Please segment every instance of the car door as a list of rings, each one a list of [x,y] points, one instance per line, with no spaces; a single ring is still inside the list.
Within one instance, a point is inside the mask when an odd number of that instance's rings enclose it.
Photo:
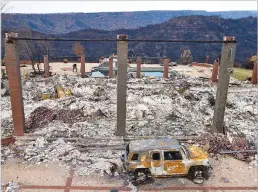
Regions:
[[[151,164],[151,171],[153,175],[163,175],[163,164],[161,154],[162,154],[161,151],[152,151],[150,152]]]
[[[183,162],[183,157],[181,153],[181,151],[177,150],[171,150],[169,151],[164,151],[163,158],[164,156],[164,175],[172,175],[185,174],[185,166]]]

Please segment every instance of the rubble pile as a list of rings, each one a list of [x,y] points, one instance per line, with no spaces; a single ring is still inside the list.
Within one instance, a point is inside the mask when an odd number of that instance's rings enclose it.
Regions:
[[[25,160],[32,163],[56,161],[66,163],[77,163],[81,165],[81,174],[87,174],[98,167],[108,167],[110,162],[115,163],[120,157],[122,151],[102,150],[97,152],[93,150],[78,150],[76,142],[70,143],[61,139],[72,138],[84,139],[89,143],[96,143],[96,140],[89,141],[84,138],[98,138],[111,137],[115,138],[117,101],[116,79],[98,78],[80,78],[73,76],[61,76],[57,75],[46,79],[38,77],[24,80],[23,85],[24,109],[26,121],[26,126],[30,132],[42,135],[44,139],[41,138],[31,143],[24,151]],[[128,136],[196,136],[207,134],[211,129],[216,94],[216,84],[197,78],[184,78],[178,77],[170,79],[144,77],[140,79],[129,78],[127,86],[127,108],[126,127]],[[243,82],[232,85],[229,89],[228,98],[225,114],[225,128],[233,139],[229,141],[225,138],[219,135],[205,139],[201,145],[209,144],[209,152],[214,154],[222,150],[240,150],[251,149],[252,144],[256,141],[258,97],[257,87]],[[2,137],[12,134],[12,115],[9,95],[1,99],[1,115]],[[58,99],[40,100],[34,99],[38,94],[52,90],[57,83],[72,90],[73,96]],[[247,160],[249,155],[245,153],[243,156],[235,154],[237,159]],[[54,141],[47,140],[48,138],[61,138]],[[246,142],[239,140],[233,140],[242,137]],[[102,168],[100,172],[104,174]]]
[[[36,109],[31,113],[30,119],[26,120],[25,124],[26,128],[34,128],[39,126],[46,122],[54,120],[54,111],[45,107],[40,107]]]
[[[77,170],[77,174],[81,176],[88,176],[93,174],[96,173],[102,176],[108,175],[112,176],[116,176],[122,173],[117,164],[106,160],[107,159],[102,159],[102,160],[96,163],[89,164],[88,166],[81,167]]]
[[[230,147],[230,150],[234,151],[251,150],[255,150],[256,148],[256,146],[249,144],[248,141],[243,138],[234,138],[232,143]],[[244,160],[248,162],[251,162],[252,160],[252,158],[251,158],[254,154],[255,153],[243,152],[245,153],[240,153],[234,154],[235,157],[240,160]]]
[[[83,112],[79,109],[73,110],[67,110],[63,109],[59,110],[53,110],[46,107],[37,107],[32,113],[28,120],[27,118],[26,124],[26,128],[30,129],[33,128],[37,128],[54,120],[61,121],[65,123],[71,124],[80,121],[84,121],[85,119]]]
[[[13,123],[11,118],[4,118],[6,119],[2,119],[1,122],[1,133],[2,137],[1,137],[2,139],[12,137],[13,131],[12,126],[13,128]]]
[[[52,142],[48,142],[45,138],[41,137],[37,137],[36,141],[29,142],[31,143],[25,148],[24,153],[24,160],[31,164],[40,163],[42,162],[47,163],[54,163],[52,162],[60,163],[60,165],[66,164],[75,165],[79,167],[78,172],[79,175],[90,175],[94,173],[103,175],[105,174],[109,175],[113,175],[118,174],[121,164],[119,156],[120,154],[116,152],[106,151],[94,151],[90,152],[84,151],[80,152],[78,147],[76,147],[73,143],[64,141],[65,140],[61,138],[56,140]]]
[[[5,192],[18,192],[19,190],[19,186],[16,182],[10,181],[12,182],[8,182],[8,185],[7,183]]]
[[[1,82],[1,97],[10,96],[10,91],[8,83],[6,80],[2,79]]]
[[[12,158],[13,156],[13,151],[7,146],[1,146],[1,164],[3,164],[6,160],[8,158]]]
[[[251,150],[255,150],[256,148],[253,144],[249,143],[245,138],[241,137],[235,137],[230,140],[228,137],[222,134],[216,133],[212,133],[214,134],[206,134],[202,136],[202,140],[197,143],[204,148],[208,153],[216,155],[217,154],[224,151],[240,151]],[[242,152],[240,153],[234,153],[230,154],[232,155],[237,159],[248,162],[251,162],[253,157],[254,157],[254,153],[246,152]]]

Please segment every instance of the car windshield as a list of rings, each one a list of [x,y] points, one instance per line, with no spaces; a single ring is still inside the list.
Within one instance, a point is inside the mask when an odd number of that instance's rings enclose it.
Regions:
[[[189,151],[188,151],[186,146],[184,145],[180,145],[182,146],[182,150],[184,153],[187,159],[189,159],[190,155]]]

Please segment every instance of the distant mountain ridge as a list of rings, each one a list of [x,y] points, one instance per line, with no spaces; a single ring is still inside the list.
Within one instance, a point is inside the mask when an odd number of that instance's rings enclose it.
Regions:
[[[97,29],[111,31],[109,30],[128,29],[136,29],[140,27],[144,27],[150,25],[162,23],[176,17],[181,16],[197,15],[208,16],[218,16],[222,18],[228,18],[235,19],[247,17],[252,16],[257,18],[257,11],[239,11],[217,12],[197,11],[185,10],[183,11],[149,11],[127,12],[112,12],[90,13],[69,13],[47,14],[3,14],[2,21],[2,29],[5,30],[17,29],[25,26],[29,26],[32,30],[48,34],[60,34],[67,33],[84,29]]]
[[[175,39],[192,40],[222,40],[224,36],[235,36],[237,41],[236,56],[236,63],[242,63],[248,58],[256,54],[257,50],[257,18],[253,17],[250,17],[238,19],[224,19],[217,16],[195,16],[183,16],[174,18],[160,24],[150,25],[136,29],[121,29],[113,31],[107,31],[95,29],[86,29],[59,35],[41,34],[38,32],[32,32],[33,37],[50,37],[65,38],[88,39],[116,39],[116,34],[127,34],[130,39],[158,39],[171,40]],[[211,64],[220,54],[222,45],[220,44],[209,44],[205,43],[201,44],[187,43],[162,43],[140,42],[129,42],[128,57],[134,57],[138,56],[147,57],[161,57],[168,56],[172,61],[176,61],[184,49],[190,49],[192,53],[194,61],[200,62],[204,62],[206,55],[209,55]],[[116,52],[117,45],[116,42],[80,42],[85,48],[86,57],[88,62],[96,62],[102,56],[108,56]],[[51,42],[49,45],[49,59],[51,60],[58,57],[62,58],[75,56],[72,52],[72,44],[75,42]],[[42,51],[37,51],[41,59],[46,52]],[[23,48],[21,46],[21,59],[28,59],[22,52]],[[20,33],[21,38],[27,36],[21,33]]]

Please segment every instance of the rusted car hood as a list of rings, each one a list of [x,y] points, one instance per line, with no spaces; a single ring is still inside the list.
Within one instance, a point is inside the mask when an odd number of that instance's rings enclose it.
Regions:
[[[196,146],[189,146],[188,149],[190,153],[191,157],[191,159],[207,159],[208,157],[208,153],[201,148]]]

